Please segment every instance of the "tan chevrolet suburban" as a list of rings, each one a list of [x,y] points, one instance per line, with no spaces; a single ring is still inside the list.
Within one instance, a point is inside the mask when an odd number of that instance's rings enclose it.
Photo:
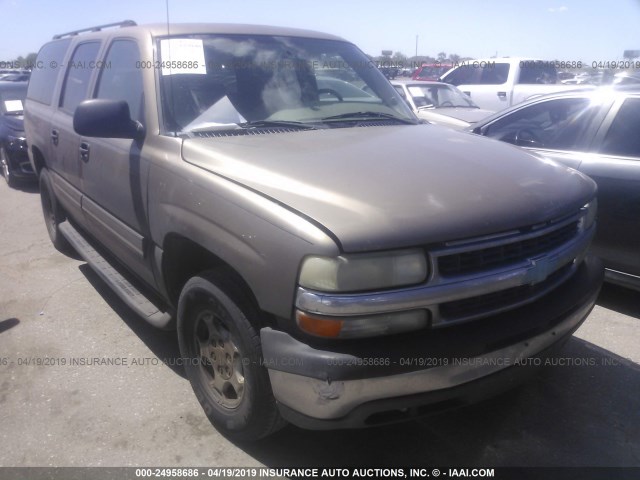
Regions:
[[[529,360],[548,355],[577,329],[592,309],[603,278],[602,264],[586,253],[595,230],[596,186],[584,175],[499,142],[420,123],[375,65],[354,45],[338,37],[307,31],[260,26],[195,24],[138,26],[127,21],[57,35],[40,50],[26,99],[25,124],[30,161],[39,178],[44,218],[53,244],[62,251],[73,247],[138,315],[159,328],[176,328],[186,373],[207,416],[219,430],[233,439],[250,440],[266,436],[288,421],[304,427],[322,429],[380,425],[467,404],[513,386],[530,371]]]

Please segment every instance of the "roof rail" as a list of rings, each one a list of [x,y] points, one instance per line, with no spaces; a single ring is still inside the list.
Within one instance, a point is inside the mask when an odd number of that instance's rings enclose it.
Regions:
[[[138,24],[132,20],[124,20],[124,21],[113,23],[101,25],[84,29],[77,30],[65,33],[54,35],[53,38],[54,40],[69,36],[74,36],[84,32],[96,32],[100,31],[105,28],[116,27],[122,27],[135,26]]]

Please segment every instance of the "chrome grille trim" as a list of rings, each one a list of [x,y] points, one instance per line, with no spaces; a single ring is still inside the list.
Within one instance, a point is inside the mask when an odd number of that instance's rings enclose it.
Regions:
[[[394,290],[348,294],[319,292],[297,287],[296,308],[314,314],[332,316],[350,316],[367,315],[417,309],[427,309],[431,314],[431,327],[436,328],[460,323],[484,317],[515,308],[534,301],[552,290],[571,277],[585,257],[595,231],[595,225],[584,231],[581,220],[586,211],[581,210],[574,215],[533,228],[521,229],[519,234],[511,234],[459,242],[454,246],[445,246],[429,251],[432,274],[425,284]],[[459,275],[442,276],[438,270],[438,259],[443,256],[505,245],[546,236],[564,228],[570,229],[576,233],[554,248],[507,264]],[[494,308],[472,310],[455,315],[440,309],[443,304],[477,300],[480,304],[486,296],[503,292],[508,295],[518,287],[529,287],[520,290],[529,294],[517,295],[503,303],[497,302]]]

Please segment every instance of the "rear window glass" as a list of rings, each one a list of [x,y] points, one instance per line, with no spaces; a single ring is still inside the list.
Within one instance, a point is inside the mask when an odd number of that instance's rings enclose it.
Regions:
[[[464,64],[458,67],[443,78],[444,82],[457,86],[462,85],[499,85],[503,84],[507,81],[510,69],[509,63],[483,62],[472,62],[468,64]]]
[[[557,73],[554,66],[546,62],[522,61],[521,66],[520,77],[518,83],[523,84],[554,84],[557,80]]]

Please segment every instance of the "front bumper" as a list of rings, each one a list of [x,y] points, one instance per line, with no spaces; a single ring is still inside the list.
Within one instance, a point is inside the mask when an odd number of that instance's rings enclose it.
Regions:
[[[308,345],[283,332],[266,328],[261,330],[264,362],[268,369],[274,394],[284,418],[302,427],[318,429],[359,427],[406,419],[411,416],[477,401],[517,385],[527,376],[538,362],[529,360],[544,355],[567,339],[587,317],[594,305],[603,280],[603,268],[600,261],[588,256],[572,277],[558,288],[527,306],[466,324],[428,331],[422,334],[400,335],[396,338],[372,339],[340,343]]]
[[[6,161],[11,174],[17,179],[30,180],[37,178],[29,159],[27,151],[27,145],[23,138],[19,138],[18,141],[12,142],[7,142],[3,145],[6,156],[5,161]]]

